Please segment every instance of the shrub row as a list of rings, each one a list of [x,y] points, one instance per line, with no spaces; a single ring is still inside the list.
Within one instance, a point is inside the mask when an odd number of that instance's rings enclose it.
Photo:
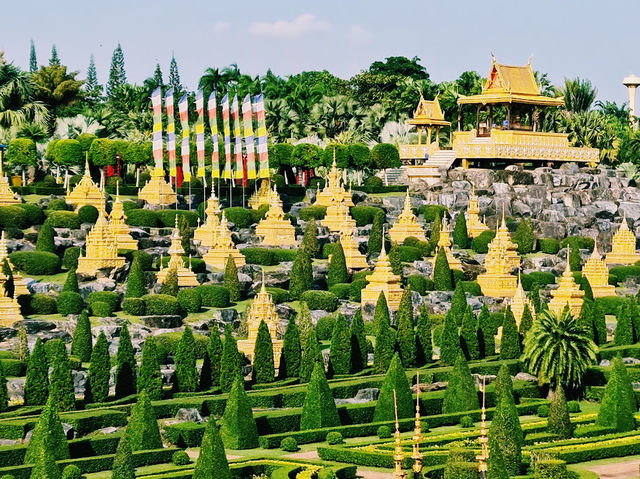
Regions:
[[[197,227],[198,213],[195,211],[170,209],[154,211],[146,209],[133,209],[129,209],[126,213],[127,216],[126,223],[131,226],[146,227],[167,227],[171,228],[175,226],[175,216],[181,217],[185,216],[189,222],[190,227]]]
[[[31,275],[51,275],[57,273],[60,268],[60,259],[56,254],[43,251],[15,251],[8,256],[11,262],[18,270]]]
[[[242,249],[241,252],[245,257],[247,264],[256,264],[264,266],[276,265],[281,262],[294,260],[297,253],[297,249],[288,249],[251,247]]]

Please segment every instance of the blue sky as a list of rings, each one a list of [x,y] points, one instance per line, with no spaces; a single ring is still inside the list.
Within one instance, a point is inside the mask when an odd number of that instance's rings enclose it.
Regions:
[[[306,70],[326,69],[339,76],[346,78],[369,66],[372,61],[394,55],[419,56],[435,82],[454,79],[464,70],[476,70],[484,76],[488,72],[491,51],[503,63],[524,64],[532,53],[534,68],[548,73],[553,83],[560,83],[564,77],[579,76],[590,79],[598,89],[599,98],[625,102],[628,96],[620,81],[629,73],[640,74],[640,57],[635,33],[640,12],[640,1],[540,0],[530,2],[498,0],[489,2],[441,0],[437,2],[429,1],[327,0],[320,2],[285,0],[230,2],[207,1],[123,0],[84,1],[12,0],[3,3],[3,17],[0,29],[0,46],[6,58],[25,68],[28,64],[30,38],[35,41],[39,62],[47,62],[53,42],[63,62],[84,77],[91,52],[95,55],[99,80],[105,83],[113,50],[119,41],[124,51],[128,80],[139,83],[151,75],[157,61],[166,75],[172,51],[177,59],[183,84],[192,90],[206,67],[237,63],[243,72],[262,75],[269,67],[277,74],[284,75]]]

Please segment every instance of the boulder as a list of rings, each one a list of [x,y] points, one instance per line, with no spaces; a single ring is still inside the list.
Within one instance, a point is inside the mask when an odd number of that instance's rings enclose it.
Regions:
[[[184,421],[200,423],[204,422],[204,421],[198,409],[194,408],[179,408],[174,418],[180,421]]]
[[[150,315],[148,316],[140,316],[139,319],[147,326],[151,328],[177,328],[182,326],[182,318],[178,315]]]

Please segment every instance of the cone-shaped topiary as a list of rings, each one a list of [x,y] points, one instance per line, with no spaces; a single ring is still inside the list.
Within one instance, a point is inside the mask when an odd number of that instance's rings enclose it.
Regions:
[[[207,390],[214,386],[218,386],[220,383],[220,379],[221,363],[223,351],[223,345],[218,330],[214,329],[211,334],[204,360],[203,367],[201,371],[199,387],[200,390]],[[207,371],[204,364],[208,362],[209,366]]]
[[[570,246],[570,250],[568,260],[570,268],[572,272],[576,272],[581,271],[581,259],[579,250],[575,246]]]
[[[398,275],[402,275],[403,270],[400,255],[400,251],[397,245],[394,243],[389,251],[388,257],[393,274]]]
[[[513,235],[513,241],[518,247],[518,254],[527,254],[533,252],[535,241],[535,235],[533,230],[533,226],[530,220],[522,219]]]
[[[125,298],[140,298],[148,293],[145,283],[144,272],[139,260],[135,258],[130,269],[126,284]]]
[[[258,446],[258,433],[256,423],[253,417],[251,405],[244,388],[244,380],[238,375],[230,391],[221,423],[220,428],[220,434],[225,447],[236,450],[243,449],[250,449]]]
[[[460,355],[457,359],[453,370],[450,374],[448,384],[446,389],[442,408],[442,412],[446,414],[465,411],[479,409],[479,403],[474,381],[471,374],[464,356]]]
[[[236,302],[241,299],[240,282],[239,284],[238,271],[235,262],[232,255],[229,255],[226,261],[224,275],[224,285],[229,291],[229,300],[232,302]]]
[[[496,407],[489,431],[489,448],[492,452],[496,447],[500,449],[503,455],[505,469],[510,476],[520,474],[520,466],[522,462],[522,456],[521,451],[524,440],[520,423],[512,392],[513,388],[510,375],[507,366],[503,365],[500,370],[496,382]]]
[[[591,287],[590,283],[587,277],[583,276],[581,279],[580,284],[580,289],[584,291],[585,292],[584,299],[587,300],[592,301],[594,300],[593,291]]]
[[[155,412],[148,394],[143,390],[138,397],[137,401],[132,410],[125,433],[129,436],[129,440],[132,451],[162,448],[162,442]]]
[[[8,407],[8,402],[9,398],[8,393],[7,380],[4,372],[4,368],[0,360],[0,412],[6,411]]]
[[[83,362],[87,362],[91,360],[92,344],[92,337],[90,320],[86,311],[83,311],[78,318],[76,324],[72,341],[71,350],[71,354],[79,358]]]
[[[16,354],[17,359],[21,361],[28,362],[29,356],[30,355],[28,345],[28,339],[26,329],[23,324],[18,327],[18,342]]]
[[[189,221],[186,215],[181,215],[180,219],[179,230],[181,238],[181,244],[185,254],[189,255],[191,251],[191,246],[192,230],[190,226]]]
[[[591,308],[592,320],[595,334],[594,341],[598,346],[607,342],[607,330],[605,314],[603,309],[599,302],[595,301]]]
[[[525,304],[519,328],[519,332],[522,339],[526,333],[530,330],[533,324],[533,316],[528,304]]]
[[[632,322],[630,304],[629,305],[630,300],[626,299],[621,306],[620,306],[616,315],[617,323],[614,335],[614,342],[616,346],[629,345],[634,343],[633,325]]]
[[[49,393],[48,367],[49,368],[45,350],[40,338],[37,338],[36,342],[28,362],[26,374],[24,400],[25,405],[33,406],[34,405],[42,405],[46,403]]]
[[[569,412],[562,385],[558,385],[552,395],[552,398],[550,406],[548,422],[548,431],[563,439],[571,438],[573,434],[573,427],[571,423]]]
[[[634,340],[637,342],[640,338],[640,312],[638,308],[638,304],[636,302],[634,298],[630,297],[628,298],[629,308],[629,312],[633,329]]]
[[[356,311],[352,320],[350,331],[350,341],[351,349],[350,353],[351,365],[351,372],[359,372],[367,366],[368,353],[367,350],[367,343],[362,316],[361,310],[359,307]]]
[[[394,420],[394,389],[396,393],[397,403],[398,418],[403,418],[412,417],[415,409],[415,405],[412,398],[412,392],[399,356],[396,352],[392,359],[381,388],[374,412],[373,422]]]
[[[500,346],[500,359],[503,360],[519,358],[521,352],[520,347],[520,339],[515,319],[510,307],[508,306],[505,311],[505,313],[502,330],[502,336]]]
[[[237,375],[241,374],[242,370],[241,369],[242,365],[239,351],[238,351],[236,339],[233,336],[231,327],[228,323],[225,328],[225,337],[223,347],[222,357],[220,369],[220,387],[223,392],[229,392]]]
[[[467,360],[475,360],[479,359],[480,355],[477,330],[477,322],[470,306],[467,306],[466,312],[464,314],[460,331],[460,338],[462,350]]]
[[[414,367],[416,358],[416,338],[414,330],[413,305],[412,298],[412,293],[410,289],[405,289],[402,296],[396,318],[397,328],[397,335],[396,337],[398,350],[402,363],[405,368]]]
[[[445,317],[444,328],[441,339],[440,348],[440,359],[444,364],[453,365],[458,357],[462,352],[460,345],[460,340],[458,328],[455,320],[450,310]]]
[[[231,474],[227,460],[224,446],[218,428],[214,419],[210,418],[205,429],[200,448],[200,452],[193,472],[192,479],[231,479]]]
[[[0,266],[0,269],[4,275],[5,275],[6,279],[4,283],[4,294],[6,297],[13,298],[15,291],[15,284],[12,269],[7,258],[5,258]]]
[[[301,246],[305,248],[310,253],[312,257],[316,257],[320,251],[319,244],[317,237],[317,228],[316,224],[315,219],[311,218],[307,223],[305,229]]]
[[[128,434],[124,433],[122,436],[118,444],[115,455],[112,467],[112,472],[111,479],[135,479],[135,472],[132,454],[132,450],[129,439]]]
[[[299,249],[294,260],[290,274],[289,290],[290,294],[293,299],[299,299],[303,292],[311,289],[313,284],[313,272],[311,259],[309,251],[303,247]]]
[[[453,243],[460,248],[464,249],[467,248],[468,242],[468,234],[466,220],[464,213],[460,212],[457,216],[454,228],[452,235]]]
[[[347,283],[349,280],[349,276],[346,265],[346,260],[341,242],[337,242],[332,249],[333,253],[330,259],[327,276],[327,285],[330,287],[340,283]]]
[[[41,447],[35,456],[32,462],[33,466],[31,472],[30,479],[60,479],[60,471],[58,466],[51,451],[44,447]],[[12,478],[15,476],[8,474],[2,477],[5,478]]]
[[[152,337],[147,337],[144,343],[142,351],[142,356],[139,373],[137,380],[137,391],[140,395],[144,390],[151,400],[157,400],[161,398],[162,392],[162,375],[157,354],[157,349],[155,341]]]
[[[62,341],[56,341],[53,347],[55,348],[52,363],[52,370],[50,378],[49,393],[60,411],[69,411],[74,409],[75,405],[75,396],[73,382],[66,347]]]
[[[387,315],[381,315],[377,327],[376,340],[374,350],[374,371],[379,374],[385,373],[388,369],[392,359],[395,349],[395,335],[391,328],[387,310],[386,309],[386,301],[384,301],[383,306],[384,307],[383,311],[387,311]],[[379,306],[385,298],[382,292],[378,304]],[[376,306],[376,313],[378,309],[378,306]]]
[[[306,347],[303,352],[300,369],[300,382],[303,383],[309,382],[316,363],[318,363],[323,366],[324,363],[321,351],[318,343],[316,334],[313,328],[309,333],[306,343]]]
[[[175,355],[175,363],[174,390],[182,392],[193,392],[197,390],[198,379],[198,375],[196,367],[195,346],[195,340],[191,328],[187,325],[178,343]]]
[[[462,326],[462,321],[465,314],[467,310],[468,305],[465,293],[461,283],[457,283],[455,287],[451,302],[450,314],[452,314],[455,320],[458,327]]]
[[[532,303],[537,315],[539,313],[542,311],[543,307],[540,296],[540,285],[536,280],[533,284],[529,292],[528,296]]]
[[[383,229],[385,218],[385,214],[381,211],[377,211],[374,215],[371,229],[369,235],[369,240],[367,245],[369,254],[379,254],[382,248],[383,236]]]
[[[441,215],[436,213],[432,226],[429,239],[429,251],[435,251],[440,238],[441,226]]]
[[[115,382],[116,397],[122,397],[136,393],[136,363],[131,339],[127,325],[123,324],[120,333],[117,355],[117,364]]]
[[[55,401],[54,397],[49,397],[39,417],[26,450],[24,461],[25,464],[33,464],[43,448],[48,450],[52,453],[54,460],[60,460],[69,459],[69,449],[66,436],[64,433]]]
[[[619,432],[625,432],[635,429],[635,422],[634,413],[637,407],[627,372],[622,359],[618,356],[612,360],[612,367],[598,414],[596,421],[596,425],[613,428]]]
[[[485,303],[482,308],[478,316],[477,325],[478,340],[479,346],[480,357],[484,358],[485,357],[495,355],[495,338],[490,323],[491,319],[491,315],[488,308]]]
[[[503,454],[499,444],[494,442],[493,448],[490,452],[489,457],[487,463],[488,469],[486,479],[509,479],[509,475],[505,468],[505,462]]]
[[[316,429],[341,425],[334,399],[330,390],[322,365],[316,361],[307,389],[300,419],[300,430]]]
[[[55,234],[52,226],[51,225],[50,221],[46,220],[45,221],[38,234],[35,248],[37,252],[38,251],[43,251],[48,252],[55,253],[55,245],[54,236]]]
[[[329,363],[329,370],[331,375],[336,374],[344,375],[349,373],[351,368],[351,346],[349,329],[345,316],[339,313],[333,329],[330,348]]]
[[[373,333],[377,335],[382,323],[391,324],[390,315],[388,306],[385,295],[383,291],[381,291],[377,300],[374,312],[373,325]]]
[[[474,458],[473,450],[457,446],[454,446],[449,449],[446,461],[444,465],[444,479],[478,479],[478,465]]]
[[[426,304],[423,303],[418,320],[416,335],[416,365],[420,367],[433,361],[432,331],[431,318],[430,318]]]
[[[302,350],[301,348],[300,333],[296,324],[294,315],[289,320],[283,338],[283,344],[278,371],[279,377],[283,379],[289,377],[298,377],[300,373],[300,367]]]
[[[69,269],[65,283],[63,286],[62,292],[69,292],[80,293],[79,289],[76,271],[76,267]]]
[[[176,297],[178,293],[179,289],[178,276],[178,272],[176,267],[170,267],[160,289],[160,293]]]
[[[310,331],[314,329],[313,323],[311,317],[310,311],[308,305],[304,300],[300,302],[301,307],[300,312],[298,316],[298,328],[300,332],[300,337],[301,349],[304,351],[306,347],[306,342],[309,335]]]
[[[452,274],[446,255],[444,248],[440,248],[437,252],[433,275],[434,283],[434,289],[437,291],[451,291],[453,288],[453,281]]]
[[[253,378],[256,383],[261,384],[274,382],[275,372],[273,344],[267,324],[262,320],[259,326],[254,350],[253,363]]]
[[[109,346],[105,335],[102,330],[97,338],[96,343],[92,351],[90,364],[85,392],[85,402],[105,402],[109,396],[110,365]]]

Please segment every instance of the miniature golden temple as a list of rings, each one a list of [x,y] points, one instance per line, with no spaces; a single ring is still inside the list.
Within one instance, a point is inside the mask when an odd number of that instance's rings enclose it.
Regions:
[[[357,226],[355,220],[350,216],[349,209],[343,198],[334,198],[330,206],[327,208],[325,217],[321,220],[321,224],[332,232],[336,232],[350,230],[354,229]]]
[[[407,190],[403,207],[403,209],[396,222],[389,231],[389,235],[392,242],[399,244],[402,244],[407,237],[414,237],[422,241],[427,241],[424,230],[418,222],[416,216],[411,209],[411,205],[408,188]]]
[[[118,256],[118,246],[115,234],[105,216],[103,209],[100,209],[98,219],[87,236],[84,256],[78,257],[78,262],[77,273],[93,274],[100,269],[122,267],[125,263],[125,258]]]
[[[582,270],[582,274],[589,282],[594,298],[611,296],[615,296],[615,286],[609,284],[609,271],[597,248],[597,244],[594,244],[594,248],[592,254],[585,264]]]
[[[354,206],[352,199],[352,193],[344,188],[342,178],[341,170],[338,169],[335,157],[335,150],[334,148],[333,157],[333,162],[330,170],[327,176],[327,181],[325,187],[317,193],[314,205],[330,207],[334,201],[342,201],[348,207]]]
[[[297,244],[295,236],[295,227],[291,224],[290,220],[285,219],[281,201],[274,184],[273,191],[270,200],[270,206],[265,216],[259,223],[256,228],[256,235],[262,237],[261,244],[265,246],[294,246]]]
[[[231,232],[228,227],[228,222],[224,213],[221,220],[214,235],[214,243],[203,257],[205,263],[209,269],[225,269],[226,263],[231,255],[237,268],[246,264],[245,256],[236,248],[231,236]]]
[[[515,295],[517,284],[517,278],[510,273],[514,268],[519,266],[519,258],[516,251],[510,250],[510,237],[508,242],[505,241],[505,236],[498,233],[495,238],[489,243],[484,265],[486,272],[478,275],[477,280],[481,288],[482,294],[486,296],[497,297],[511,297]],[[512,257],[511,252],[515,253],[515,257],[517,261],[515,265]],[[506,233],[508,237],[508,229]]]
[[[353,235],[353,229],[346,229],[341,232],[340,241],[344,251],[346,266],[349,269],[360,269],[368,267],[366,256],[359,251],[358,245]]]
[[[20,197],[11,190],[10,184],[8,176],[4,174],[3,167],[3,162],[2,153],[0,150],[0,206],[10,206],[22,203]]]
[[[181,238],[178,226],[178,219],[176,214],[174,227],[171,238],[171,243],[169,249],[170,258],[167,267],[163,267],[163,260],[161,257],[160,266],[160,270],[157,275],[157,281],[162,284],[166,279],[170,270],[174,268],[177,270],[178,280],[178,286],[183,287],[200,286],[195,274],[191,269],[191,265],[186,267],[182,256],[185,252],[181,243]],[[191,258],[189,256],[189,264]]]
[[[221,210],[218,199],[215,195],[214,189],[212,188],[211,196],[207,201],[207,205],[205,211],[205,223],[199,226],[194,232],[194,240],[199,241],[201,246],[210,247],[214,247],[217,229],[220,223],[218,216]],[[201,221],[199,217],[197,221]]]
[[[526,295],[522,286],[520,275],[519,275],[515,294],[511,299],[510,303],[510,307],[515,319],[517,325],[520,326],[521,320],[526,307],[527,305],[534,319],[536,313],[535,308],[531,300]]]
[[[634,264],[638,261],[640,261],[640,254],[636,254],[636,238],[634,233],[629,229],[626,217],[626,213],[624,213],[622,221],[618,230],[614,235],[612,241],[612,251],[606,254],[605,261],[606,264]]]
[[[153,205],[158,205],[165,206],[173,204],[176,202],[177,197],[171,185],[165,180],[165,176],[163,168],[156,165],[151,172],[151,178],[143,188],[138,192],[138,199]]]
[[[374,269],[373,274],[366,276],[367,286],[361,291],[361,304],[363,308],[366,303],[376,304],[382,291],[384,293],[389,308],[394,311],[398,309],[403,292],[400,276],[394,274],[383,242],[381,253],[378,257]]]
[[[67,194],[65,198],[67,204],[73,205],[76,211],[83,206],[88,205],[94,206],[99,210],[105,210],[105,195],[91,178],[88,159],[85,162],[85,168],[84,173],[81,179],[71,192],[67,188]]]
[[[451,127],[451,122],[445,120],[444,115],[440,106],[437,95],[433,100],[425,100],[421,93],[419,102],[412,118],[405,121],[409,125],[416,126],[418,137],[418,143],[411,145],[400,145],[400,154],[402,159],[425,159],[432,154],[439,150],[439,145],[440,129],[443,127]],[[423,133],[426,130],[427,135],[423,144]],[[432,132],[435,128],[435,135],[432,142]]]
[[[443,248],[445,252],[450,269],[454,269],[462,271],[462,264],[460,260],[453,255],[451,248],[452,243],[451,240],[450,231],[446,216],[444,216],[442,220],[440,234],[435,255],[432,261],[434,272],[438,249]]]
[[[249,207],[253,209],[258,209],[262,205],[266,204],[270,204],[271,191],[269,179],[263,179],[259,188],[258,191],[251,196],[248,202]]]
[[[119,182],[116,187],[116,199],[113,201],[112,210],[109,216],[110,225],[116,237],[118,249],[133,250],[138,250],[138,241],[131,236],[129,227],[126,223],[126,214],[125,216],[123,205],[119,195]]]
[[[477,196],[474,189],[472,189],[469,200],[467,211],[467,229],[468,235],[472,238],[479,236],[483,232],[490,229],[480,220],[480,211]]]
[[[237,342],[239,352],[243,353],[252,363],[259,328],[262,321],[266,323],[272,340],[274,356],[274,363],[277,369],[280,362],[280,357],[284,341],[278,338],[278,328],[280,320],[278,315],[271,295],[266,290],[263,270],[262,277],[262,287],[252,303],[247,310],[247,324],[248,338]]]
[[[0,326],[5,327],[10,327],[16,322],[24,319],[21,313],[19,304],[17,300],[17,295],[15,290],[13,298],[6,296],[6,292],[5,285],[7,278],[0,269]]]
[[[0,270],[5,259],[6,259],[11,269],[14,283],[14,296],[17,297],[22,295],[26,295],[31,294],[27,286],[27,283],[21,274],[14,267],[9,258],[7,244],[6,236],[6,232],[3,230],[0,235]]]
[[[548,304],[548,309],[559,316],[567,304],[572,315],[577,318],[580,314],[584,298],[584,293],[576,282],[570,268],[568,257],[569,252],[567,252],[567,261],[565,269],[562,275],[558,280],[558,288],[551,291],[552,298]]]

